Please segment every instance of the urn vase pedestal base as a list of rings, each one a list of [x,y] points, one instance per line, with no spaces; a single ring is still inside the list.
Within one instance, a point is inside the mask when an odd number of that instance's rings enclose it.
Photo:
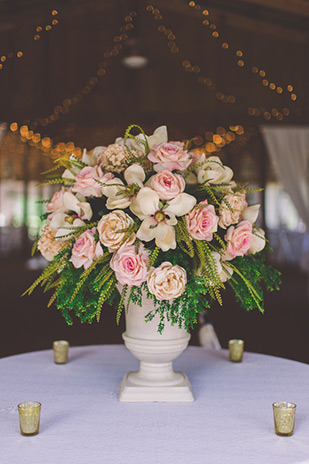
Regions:
[[[120,390],[120,401],[125,402],[190,402],[194,401],[190,382],[186,374],[179,372],[174,372],[172,362],[177,357],[182,353],[187,346],[190,339],[190,335],[186,333],[181,338],[171,339],[163,339],[151,340],[129,337],[125,331],[123,338],[126,346],[136,358],[140,360],[140,369],[136,372],[128,372],[123,379]]]

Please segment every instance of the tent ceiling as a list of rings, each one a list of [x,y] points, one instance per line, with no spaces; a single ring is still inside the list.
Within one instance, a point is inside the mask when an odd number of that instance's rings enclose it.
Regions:
[[[0,55],[23,49],[24,57],[5,63],[0,73],[0,121],[27,123],[51,114],[56,106],[80,91],[91,76],[95,76],[99,66],[106,61],[106,76],[99,78],[98,84],[67,114],[61,115],[56,122],[37,128],[44,135],[76,141],[82,145],[93,145],[100,140],[103,131],[121,133],[128,123],[133,121],[152,127],[163,122],[171,124],[190,135],[221,125],[238,124],[255,126],[266,120],[248,115],[248,107],[260,107],[262,112],[289,107],[292,114],[281,123],[308,123],[308,94],[306,90],[308,79],[308,2],[301,0],[293,2],[271,2],[271,8],[262,0],[208,0],[199,4],[208,8],[220,34],[220,39],[212,38],[212,30],[202,25],[201,12],[189,7],[187,2],[180,0],[156,1],[154,5],[162,11],[163,21],[156,21],[151,13],[145,11],[146,3],[137,1],[98,1],[0,0]],[[149,58],[149,66],[138,70],[127,69],[122,62],[122,57],[131,52],[127,42],[118,56],[106,60],[103,55],[114,44],[113,40],[130,9],[138,10],[134,29],[128,33],[137,42],[140,52]],[[291,101],[287,92],[280,95],[263,86],[260,78],[251,71],[253,65],[266,70],[270,80],[283,87],[293,83],[297,96],[296,102]],[[49,24],[50,10],[55,8],[59,11],[59,24],[51,32],[43,32],[37,43],[33,39],[35,26]],[[179,53],[170,53],[167,39],[156,30],[161,23],[174,32]],[[245,69],[236,66],[235,53],[227,52],[220,46],[223,40],[229,42],[234,50],[244,50]],[[236,96],[236,103],[226,105],[216,98],[217,91]],[[200,68],[200,73],[186,73],[181,63],[186,59]],[[210,77],[216,88],[215,92],[198,82],[200,76]]]

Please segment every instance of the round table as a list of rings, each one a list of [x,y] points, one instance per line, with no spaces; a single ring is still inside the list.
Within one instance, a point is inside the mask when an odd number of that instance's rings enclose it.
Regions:
[[[261,464],[309,464],[309,366],[285,359],[245,352],[243,363],[231,363],[225,350],[216,351],[197,347],[190,347],[174,362],[176,370],[185,371],[191,381],[195,403],[122,403],[118,401],[120,383],[127,370],[137,369],[138,362],[122,345],[105,345],[70,348],[69,361],[67,365],[54,365],[52,350],[17,355],[0,360],[0,464],[106,464],[162,464],[217,464]],[[291,437],[277,437],[274,432],[272,405],[274,401],[289,401],[297,403],[295,434]],[[17,404],[24,401],[38,401],[42,402],[41,426],[39,435],[32,437],[22,437],[19,432]]]

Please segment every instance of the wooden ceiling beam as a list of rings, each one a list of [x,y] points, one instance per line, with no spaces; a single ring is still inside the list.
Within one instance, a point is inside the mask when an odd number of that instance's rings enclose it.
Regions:
[[[224,38],[224,26],[228,26],[235,29],[252,32],[254,34],[258,34],[288,40],[295,43],[304,43],[308,36],[308,30],[297,29],[291,25],[281,24],[278,22],[273,22],[269,19],[249,15],[244,12],[240,13],[235,9],[230,9],[226,11],[222,6],[218,7],[216,3],[203,6],[202,1],[196,2],[210,12],[207,18],[210,22],[215,22],[217,26],[218,32],[221,32],[221,37]],[[179,0],[171,0],[167,2],[164,0],[158,0],[156,5],[159,9],[162,8],[163,13],[167,10],[172,11],[176,14],[181,14],[185,15],[187,21],[190,16],[201,20],[201,11],[188,6],[187,2],[179,2]]]
[[[297,15],[304,17],[304,16],[309,18],[309,2],[306,0],[271,0],[271,2],[268,0],[242,0],[242,2],[260,6],[264,7],[268,9],[277,10]]]

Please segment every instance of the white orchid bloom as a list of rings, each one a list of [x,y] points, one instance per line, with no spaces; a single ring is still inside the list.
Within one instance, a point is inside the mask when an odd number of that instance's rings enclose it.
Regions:
[[[190,185],[194,185],[197,184],[197,175],[195,173],[191,172],[185,177],[186,184]]]
[[[73,164],[70,169],[67,169],[63,172],[62,177],[62,178],[75,180],[76,175],[79,173],[82,168],[80,167],[78,167]],[[74,161],[76,161],[74,154],[72,154],[69,159],[69,160]],[[85,153],[85,150],[84,151]]]
[[[266,242],[265,235],[265,231],[259,227],[255,227],[253,231],[253,238],[248,252],[251,254],[254,254],[259,252],[263,250],[265,246]]]
[[[86,202],[84,197],[78,194],[76,195],[70,192],[65,192],[63,198],[63,202],[67,210],[73,211],[76,215],[69,215],[63,212],[56,213],[53,217],[50,222],[50,227],[57,230],[57,231],[54,237],[61,241],[64,241],[71,236],[72,231],[74,231],[74,228],[79,227],[86,225],[83,219],[90,220],[92,216],[92,210],[90,204]]]
[[[155,244],[164,251],[176,248],[176,243],[174,226],[177,224],[176,216],[182,216],[188,213],[196,204],[196,199],[191,195],[184,193],[180,194],[164,206],[162,206],[159,196],[155,191],[148,187],[144,187],[138,192],[135,203],[131,207],[132,212],[138,216],[143,221],[136,235],[139,239],[147,242],[155,239]]]
[[[93,167],[93,166],[97,165],[98,158],[100,154],[104,151],[106,147],[102,146],[97,146],[99,147],[96,147],[88,153],[86,149],[84,149],[82,159],[82,161],[88,165]]]
[[[148,143],[150,150],[155,145],[168,142],[168,139],[167,126],[163,125],[163,126],[158,127],[151,136],[148,137]]]
[[[146,136],[150,150],[155,144],[167,143],[168,141],[167,126],[159,126],[154,132],[151,136]],[[136,142],[134,139],[127,139],[126,144],[130,150],[135,150],[138,152],[144,152],[145,148],[143,143],[145,139],[144,135],[141,133],[136,136],[137,139],[141,140],[141,143]],[[116,144],[124,145],[124,139],[120,137],[115,140]]]
[[[223,165],[219,157],[215,156],[210,156],[207,160],[203,153],[198,161],[198,166],[196,170],[197,174],[197,179],[198,183],[210,182],[208,183],[213,184],[229,183],[233,176],[233,171],[228,167]]]
[[[93,167],[97,165],[98,157],[104,150],[107,147],[99,147],[101,146],[94,148],[93,150],[88,153],[86,149],[83,150],[82,161],[84,163],[89,166]],[[64,171],[62,175],[62,178],[71,179],[75,180],[76,176],[82,169],[82,167],[79,167],[73,164],[71,168]],[[75,161],[76,161],[75,156],[71,154],[70,159],[70,160]]]
[[[78,218],[73,219],[73,217],[62,213],[55,214],[50,223],[50,227],[57,230],[57,231],[54,237],[60,241],[64,241],[71,237],[72,232],[74,232],[74,228],[85,226],[85,222]]]
[[[69,192],[65,192],[63,196],[63,202],[67,210],[74,211],[81,219],[90,220],[92,217],[92,211],[91,207],[89,203],[85,201],[85,197],[79,194],[74,195],[73,193]]]
[[[224,264],[226,264],[222,270],[219,275],[221,282],[223,283],[230,279],[232,277],[234,270],[229,267],[227,263]]]
[[[252,223],[255,223],[259,214],[260,204],[254,204],[256,205],[247,206],[242,213],[242,220],[248,220]]]
[[[127,186],[123,183],[121,179],[117,178],[112,179],[106,182],[102,189],[103,195],[105,195],[108,199],[105,206],[109,209],[118,209],[116,208],[124,209],[130,206],[133,201],[134,203],[134,191],[135,189],[131,186],[136,186],[142,188],[146,176],[144,171],[142,167],[137,164],[133,164],[126,169],[124,173],[124,177],[128,185]],[[130,195],[130,189],[131,191],[132,195]]]
[[[143,187],[143,183],[146,177],[144,170],[141,165],[135,164],[133,164],[127,168],[124,173],[124,177],[128,185],[136,184],[137,185],[142,188]]]

